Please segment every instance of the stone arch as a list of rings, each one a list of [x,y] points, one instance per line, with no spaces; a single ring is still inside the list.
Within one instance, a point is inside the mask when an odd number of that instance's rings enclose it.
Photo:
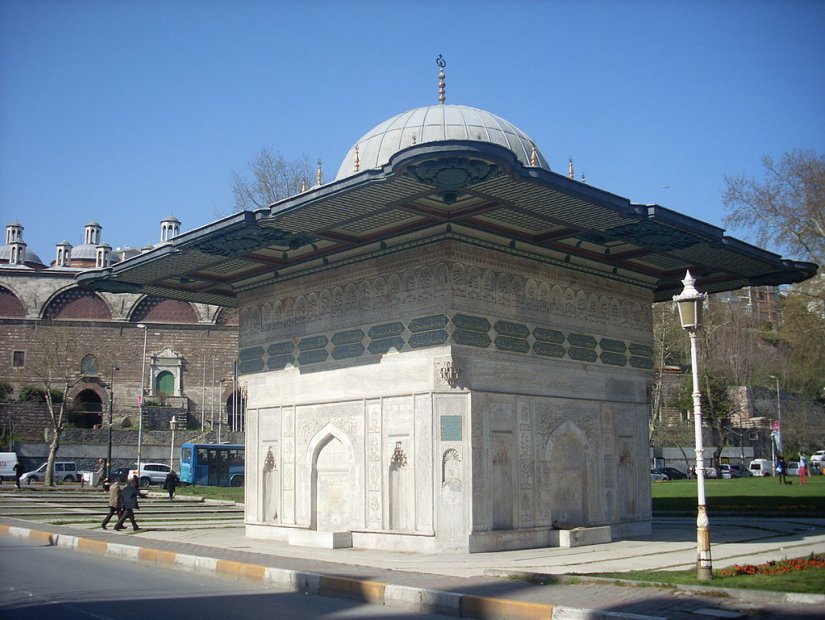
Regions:
[[[343,288],[339,287],[334,287],[332,295],[332,317],[340,317],[344,315],[344,292]]]
[[[349,529],[353,520],[356,499],[352,497],[352,489],[356,487],[354,477],[355,455],[349,436],[330,422],[317,432],[309,442],[306,453],[308,469],[311,475],[310,490],[310,529],[322,531],[337,531]]]
[[[4,286],[0,286],[0,317],[19,318],[25,317],[26,311],[24,306],[19,297],[11,290]]]
[[[435,268],[433,276],[433,285],[434,295],[437,297],[443,297],[449,293],[450,287],[450,280],[447,263],[439,263]]]
[[[307,315],[307,304],[305,295],[301,295],[296,298],[295,307],[295,325],[302,325],[306,323]]]
[[[549,312],[550,308],[550,296],[551,296],[549,284],[545,281],[542,281],[539,285],[538,291],[538,295],[539,309],[543,312]]]
[[[453,294],[458,297],[466,297],[466,275],[464,266],[459,263],[453,263],[451,271]]]
[[[493,271],[487,268],[483,273],[482,278],[481,294],[484,301],[488,303],[494,303],[495,299],[495,275]]]
[[[407,304],[416,302],[418,298],[418,278],[416,273],[412,270],[406,270],[403,275],[403,291],[402,295],[403,303]]]
[[[590,293],[588,297],[587,306],[587,318],[592,321],[598,321],[599,315],[599,299],[598,295],[594,293]]]
[[[102,425],[103,419],[103,405],[106,399],[94,389],[89,386],[85,386],[72,397],[73,422],[79,428],[84,428],[88,429]]]
[[[281,300],[277,300],[273,307],[273,315],[272,322],[274,328],[282,328],[284,323],[283,316],[283,304]]]
[[[480,268],[473,265],[467,270],[466,287],[466,295],[468,299],[482,299],[482,273]]]
[[[354,283],[348,283],[345,288],[344,299],[344,312],[345,316],[352,316],[356,314],[358,310],[357,297],[357,289]]]
[[[112,320],[112,313],[110,307],[98,294],[92,291],[73,286],[57,293],[45,304],[42,315],[43,319],[77,319]]]
[[[358,308],[360,312],[369,312],[372,308],[372,285],[368,280],[364,280],[359,284],[358,291]]]
[[[535,280],[531,278],[526,281],[525,286],[525,295],[527,307],[530,309],[536,309],[537,305],[538,293],[538,286]]]
[[[387,281],[387,307],[390,308],[400,306],[402,297],[402,284],[398,274],[391,274]]]
[[[569,419],[558,426],[548,437],[543,453],[543,480],[548,492],[548,506],[553,521],[566,526],[582,526],[589,523],[589,486],[588,465],[591,445],[584,431]]]
[[[419,277],[419,295],[421,300],[428,301],[434,297],[433,276],[431,269],[425,266],[420,270]]]
[[[230,325],[239,326],[239,314],[237,309],[233,308],[221,308],[215,315],[214,323],[217,325]]]
[[[374,292],[373,296],[374,302],[374,309],[379,310],[385,309],[387,305],[387,287],[385,279],[382,276],[375,279],[373,288]]]
[[[270,331],[272,328],[272,307],[271,303],[265,303],[262,308],[261,313],[261,326],[263,331]]]
[[[319,298],[317,292],[311,292],[307,297],[307,322],[312,323],[318,321],[319,317]]]
[[[322,321],[328,321],[332,315],[332,294],[327,288],[321,291],[319,298],[319,319]]]
[[[190,302],[163,298],[152,294],[144,297],[139,301],[131,312],[130,321],[134,323],[198,323],[198,316]]]
[[[504,272],[500,272],[497,277],[496,288],[496,304],[508,306],[512,305],[512,297],[510,289],[510,277]]]
[[[284,300],[283,309],[283,327],[290,327],[294,325],[295,316],[295,301],[293,297],[289,297]]]

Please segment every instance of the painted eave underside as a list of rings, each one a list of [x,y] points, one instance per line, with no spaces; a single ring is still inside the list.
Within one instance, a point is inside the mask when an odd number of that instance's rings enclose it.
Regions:
[[[817,273],[815,264],[790,260],[724,235],[724,230],[657,205],[642,205],[545,169],[523,166],[509,150],[489,143],[454,141],[410,147],[396,154],[386,166],[323,185],[260,210],[238,213],[174,238],[171,242],[111,267],[84,272],[77,277],[81,285],[97,291],[141,293],[225,306],[235,306],[237,292],[440,240],[452,239],[493,251],[578,270],[649,289],[660,302],[680,292],[685,271],[689,268],[701,290],[712,293],[759,285],[779,285],[803,281]]]

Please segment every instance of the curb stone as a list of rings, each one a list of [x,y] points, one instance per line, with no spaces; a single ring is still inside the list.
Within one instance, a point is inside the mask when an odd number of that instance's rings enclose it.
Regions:
[[[212,574],[239,579],[248,579],[292,591],[341,598],[421,612],[483,619],[502,618],[515,620],[667,620],[663,617],[563,607],[548,604],[464,594],[343,577],[266,566],[257,564],[178,553],[154,548],[53,533],[0,523],[0,534],[40,541],[52,545],[99,555],[105,555],[202,574]]]

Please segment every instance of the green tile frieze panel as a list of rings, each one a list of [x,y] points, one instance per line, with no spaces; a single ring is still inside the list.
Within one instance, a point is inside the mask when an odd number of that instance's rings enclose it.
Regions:
[[[446,327],[449,323],[449,317],[443,314],[418,318],[411,320],[408,326],[409,331],[413,333],[425,332],[429,331],[440,330]]]
[[[303,365],[307,365],[324,362],[328,359],[329,355],[325,349],[315,349],[308,351],[304,351],[299,354],[298,359],[299,364]]]
[[[395,337],[393,338],[387,338],[372,340],[368,346],[368,351],[372,354],[384,354],[393,348],[400,351],[404,348],[405,342],[403,338],[399,337]]]
[[[627,366],[627,359],[624,354],[616,353],[609,351],[602,351],[599,357],[604,364],[616,366]]]
[[[491,338],[485,333],[463,329],[456,329],[453,334],[453,339],[456,344],[471,346],[481,348],[488,348],[492,342]]]
[[[337,346],[332,351],[332,357],[337,360],[355,358],[362,356],[365,351],[365,347],[360,343],[354,343]]]
[[[307,351],[317,349],[324,349],[330,340],[324,335],[318,336],[305,338],[299,341],[298,348],[301,351]]]
[[[629,348],[631,355],[643,357],[652,357],[654,353],[653,349],[651,346],[635,343],[630,343]]]
[[[560,331],[536,327],[533,331],[533,335],[536,341],[562,345],[565,340],[565,335]]]
[[[631,356],[630,361],[630,365],[635,368],[641,369],[645,369],[649,370],[653,368],[653,359],[645,357]]]
[[[249,360],[240,362],[238,366],[240,374],[250,374],[259,372],[263,370],[265,365],[263,359],[257,359],[255,360]]]
[[[284,342],[274,343],[269,345],[267,349],[267,353],[270,357],[289,354],[295,350],[295,344],[289,340]]]
[[[447,342],[449,335],[446,330],[437,330],[420,333],[416,333],[411,335],[408,340],[408,344],[412,349],[441,345]]]
[[[362,341],[365,335],[364,331],[360,329],[356,329],[337,333],[332,336],[332,343],[336,346],[358,343]]]
[[[462,420],[461,416],[455,415],[445,415],[440,418],[440,436],[441,441],[462,441]]]
[[[592,336],[572,333],[567,336],[568,343],[573,347],[591,349],[595,349],[597,343],[595,338]]]
[[[533,352],[537,355],[547,357],[561,358],[565,356],[565,348],[559,344],[540,342],[533,343]]]
[[[280,370],[284,368],[288,365],[294,365],[296,360],[294,356],[290,354],[280,355],[270,356],[267,361],[267,367],[271,370]]]
[[[497,336],[494,341],[497,349],[507,351],[521,353],[526,353],[530,351],[530,346],[527,340],[505,336]]]
[[[375,340],[397,336],[399,336],[404,333],[405,328],[403,323],[398,321],[390,323],[383,324],[370,327],[368,331],[368,335],[370,339]]]
[[[239,359],[242,361],[249,360],[258,359],[262,357],[264,353],[263,347],[257,346],[243,349],[239,352]]]
[[[529,336],[530,332],[529,328],[525,325],[504,321],[497,321],[494,326],[497,333],[503,336],[509,336],[509,337],[525,339]]]
[[[599,342],[599,346],[601,347],[602,351],[606,351],[614,353],[624,354],[628,348],[624,342],[606,338],[602,338]]]
[[[487,333],[490,330],[491,326],[490,322],[486,318],[466,315],[462,314],[457,314],[453,316],[453,323],[461,330]]]
[[[598,358],[596,350],[577,347],[570,347],[567,352],[570,358],[577,361],[590,362],[595,362]]]

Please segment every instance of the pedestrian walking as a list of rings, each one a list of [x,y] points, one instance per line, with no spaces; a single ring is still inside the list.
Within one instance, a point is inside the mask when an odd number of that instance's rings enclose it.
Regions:
[[[808,463],[807,459],[805,455],[800,453],[799,468],[800,484],[803,485],[807,484],[808,470]]]
[[[98,467],[96,471],[94,486],[95,488],[99,486],[104,484],[105,475],[106,469],[106,461],[102,458],[98,458]]]
[[[125,529],[124,524],[125,520],[129,519],[135,531],[140,529],[135,519],[134,511],[139,509],[138,499],[141,495],[139,489],[139,482],[137,478],[133,477],[122,491],[123,512],[115,526],[114,530],[120,530]]]
[[[780,484],[784,484],[786,481],[786,463],[784,457],[780,456],[777,461],[776,470],[777,476],[779,479]]]
[[[21,489],[20,480],[21,476],[25,473],[25,468],[18,460],[14,467],[16,489]]]
[[[166,477],[165,482],[165,487],[168,493],[170,500],[173,500],[176,487],[179,481],[179,477],[174,470],[170,470]]]
[[[109,511],[107,515],[104,519],[101,525],[102,529],[107,529],[107,525],[115,514],[121,515],[122,511],[122,486],[120,480],[115,480],[109,487],[109,492],[108,507]]]

